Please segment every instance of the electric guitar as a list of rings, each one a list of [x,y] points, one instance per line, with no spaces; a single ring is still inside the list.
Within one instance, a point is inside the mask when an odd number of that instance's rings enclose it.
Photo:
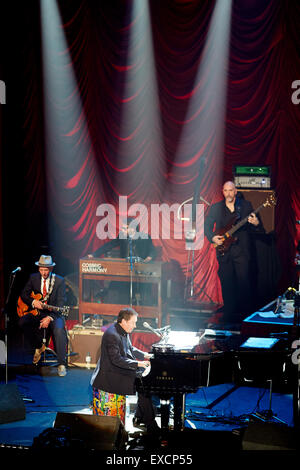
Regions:
[[[223,241],[221,245],[213,244],[217,251],[219,255],[223,255],[238,238],[232,236],[238,230],[245,224],[247,223],[249,215],[253,213],[256,214],[264,207],[273,207],[276,203],[276,198],[273,192],[265,201],[264,203],[260,205],[257,209],[253,211],[240,221],[236,224],[234,224],[236,218],[230,221],[230,223],[225,227],[217,231],[214,235],[220,235],[223,237]]]
[[[31,309],[28,305],[24,303],[20,296],[17,302],[17,313],[19,317],[21,317],[25,315],[30,313],[34,315],[35,316],[39,314],[41,310],[35,309]],[[66,306],[60,307],[53,306],[46,303],[42,303],[43,307],[43,309],[46,309],[50,311],[60,312],[63,316],[68,317],[70,307]],[[33,293],[32,291],[31,296],[33,300],[41,300],[42,298],[42,294],[38,293],[38,294]]]

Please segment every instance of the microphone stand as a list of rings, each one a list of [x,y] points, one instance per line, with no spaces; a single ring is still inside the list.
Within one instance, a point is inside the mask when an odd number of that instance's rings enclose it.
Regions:
[[[195,251],[193,247],[192,249],[188,249],[188,259],[185,283],[184,300],[193,299],[193,298],[195,294],[194,284],[195,268],[194,270]],[[213,300],[205,290],[202,286],[198,286],[199,291],[205,295],[209,300],[210,304],[214,304]],[[188,282],[188,272],[190,268],[190,253],[192,250],[191,270],[189,295],[187,294]]]
[[[132,308],[133,294],[133,263],[132,246],[132,237],[129,236],[129,246],[130,264],[130,305]]]
[[[194,249],[190,250],[188,250],[188,267],[190,264],[190,253],[192,250],[192,255],[191,270],[190,287],[190,295],[189,293],[190,298],[193,298],[194,294]],[[186,281],[187,279],[187,273],[186,275]],[[187,280],[186,282],[188,282]]]
[[[5,384],[9,383],[8,382],[8,315],[7,311],[9,302],[10,300],[12,289],[15,279],[17,271],[14,272],[10,274],[10,280],[8,292],[3,311],[4,315],[4,320],[5,348]]]
[[[192,251],[191,269],[189,298],[193,300],[195,293],[194,285],[195,271],[194,267],[195,259],[195,253],[194,242],[196,238],[196,201],[199,199],[208,206],[212,205],[201,196],[199,196],[199,187],[198,187],[194,196],[181,204],[180,208],[189,201],[192,201],[192,229],[188,232],[188,238],[186,235],[186,242],[190,241],[193,243],[192,248],[187,247],[188,253],[188,264],[186,273],[184,295],[184,301],[188,300],[187,290],[188,280],[188,273],[190,266],[190,252]],[[204,294],[209,300],[211,304],[214,304],[213,300],[201,286],[198,286],[200,292]],[[181,220],[190,220],[187,218],[181,218]],[[177,215],[179,219],[179,210]]]
[[[166,345],[169,338],[170,329],[170,325],[168,325],[164,327],[156,329],[151,327],[146,321],[145,323],[144,321],[143,326],[151,331],[161,338],[159,343]]]
[[[13,285],[15,280],[16,274],[16,273],[20,271],[20,269],[13,271],[10,276],[10,280],[8,292],[3,311],[4,312],[5,326],[5,384],[6,388],[11,386],[8,383],[8,328],[8,314],[7,312],[10,299]],[[27,398],[22,396],[20,396],[23,402],[35,402],[31,398]],[[8,388],[6,392],[10,394],[11,392],[10,388]],[[20,419],[22,419],[24,419],[22,414],[22,418],[20,413]]]

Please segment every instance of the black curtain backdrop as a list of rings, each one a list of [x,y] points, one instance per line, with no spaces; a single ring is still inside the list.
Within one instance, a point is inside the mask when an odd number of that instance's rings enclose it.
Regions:
[[[142,203],[148,208],[155,203],[180,203],[193,196],[196,183],[200,185],[199,194],[212,204],[221,199],[221,183],[231,178],[234,164],[270,165],[272,169],[272,184],[277,196],[275,233],[272,239],[272,259],[279,254],[281,267],[276,265],[275,277],[279,277],[278,290],[282,290],[295,282],[296,275],[294,262],[299,231],[295,221],[300,219],[300,160],[300,106],[292,102],[292,82],[300,79],[300,2],[291,0],[233,0],[227,81],[227,87],[222,158],[216,144],[214,133],[201,137],[200,123],[209,118],[210,107],[195,99],[197,92],[207,86],[212,77],[209,68],[201,81],[197,75],[215,2],[202,0],[149,0],[152,27],[154,75],[147,71],[142,82],[138,80],[147,64],[145,52],[146,35],[144,29],[135,29],[141,18],[141,10],[132,18],[133,0],[119,0],[95,2],[83,0],[58,1],[67,47],[59,50],[52,48],[53,60],[52,68],[58,79],[69,71],[75,71],[74,88],[54,97],[43,71],[42,37],[40,17],[40,1],[22,2],[4,7],[2,21],[5,31],[5,41],[1,43],[1,72],[7,84],[7,104],[0,109],[3,202],[1,217],[3,284],[6,289],[10,271],[20,265],[23,269],[15,288],[19,288],[28,272],[34,270],[34,263],[43,252],[51,253],[57,262],[57,271],[64,275],[78,270],[78,260],[104,243],[96,237],[97,216],[96,209],[102,202],[117,205],[120,194],[128,196],[128,204]],[[222,302],[214,250],[205,239],[203,248],[195,252],[195,285],[200,288],[198,299],[207,301],[206,293],[216,302]],[[159,239],[153,241],[161,250],[163,260],[178,265],[183,276],[187,271],[188,255],[184,241]],[[54,137],[47,134],[49,108],[57,118]],[[153,84],[153,76],[156,80],[156,101],[151,103],[151,114],[146,96]],[[197,106],[192,117],[188,115],[188,106],[193,101]],[[133,31],[135,56],[131,56],[129,51]],[[180,144],[183,134],[187,140],[183,150]],[[50,154],[52,159],[52,168],[45,165]]]

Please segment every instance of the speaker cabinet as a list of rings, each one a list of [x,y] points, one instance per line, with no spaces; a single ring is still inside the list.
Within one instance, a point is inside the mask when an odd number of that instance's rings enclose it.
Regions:
[[[89,367],[95,367],[97,363],[101,351],[101,347],[102,337],[104,333],[99,329],[85,328],[74,329],[68,332],[69,342],[69,365],[75,365],[79,367],[87,367],[86,358],[89,354],[91,363],[90,361]]]
[[[25,419],[25,408],[23,400],[15,384],[8,384],[4,385],[0,385],[0,424],[23,420]]]
[[[118,417],[108,416],[100,416],[83,414],[67,413],[57,413],[54,425],[55,429],[62,427],[69,428],[71,434],[71,438],[84,443],[88,449],[105,451],[118,450],[124,450],[127,439],[127,434],[122,423]]]
[[[250,189],[238,189],[238,193],[239,193],[247,200],[251,202],[254,210],[261,206],[267,199],[269,197],[275,192],[271,190],[262,190],[258,189],[254,190]],[[262,222],[267,233],[275,230],[275,206],[268,206],[262,208],[259,212]]]

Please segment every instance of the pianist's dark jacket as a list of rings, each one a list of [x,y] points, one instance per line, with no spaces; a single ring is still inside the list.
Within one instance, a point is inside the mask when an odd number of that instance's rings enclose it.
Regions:
[[[119,323],[113,323],[105,332],[102,339],[101,348],[101,354],[91,380],[91,385],[95,388],[111,393],[123,395],[132,395],[136,393],[135,385],[135,381],[138,368],[138,360],[143,360],[145,353],[132,346],[129,335],[124,330]]]

